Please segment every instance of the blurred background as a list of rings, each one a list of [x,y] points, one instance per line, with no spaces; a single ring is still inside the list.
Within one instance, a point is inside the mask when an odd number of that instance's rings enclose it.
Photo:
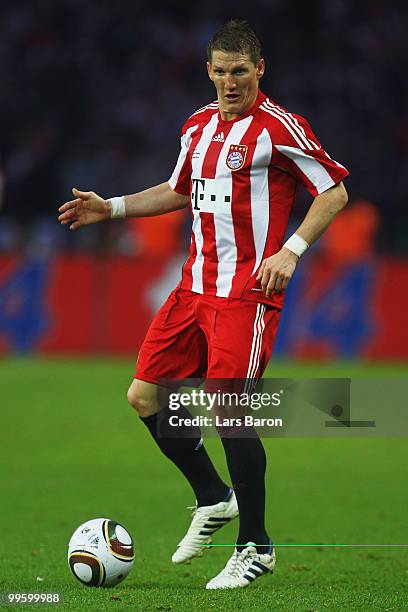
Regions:
[[[140,2],[132,0],[88,2],[77,0],[2,0],[0,10],[0,354],[136,355],[152,316],[178,281],[189,243],[189,214],[182,212],[151,219],[127,220],[93,226],[71,233],[57,223],[57,206],[71,198],[71,187],[96,191],[105,197],[131,193],[168,180],[178,156],[180,127],[193,111],[214,99],[214,90],[205,73],[206,43],[214,31],[229,18],[247,18],[261,39],[267,70],[260,88],[275,101],[308,119],[325,149],[352,172],[346,183],[351,203],[316,246],[305,255],[289,287],[275,350],[276,357],[316,360],[354,359],[408,361],[408,118],[406,66],[408,55],[408,5],[401,1],[311,0],[307,2],[272,0],[235,1],[229,8],[222,3]],[[300,190],[288,234],[296,228],[310,204],[310,195]]]

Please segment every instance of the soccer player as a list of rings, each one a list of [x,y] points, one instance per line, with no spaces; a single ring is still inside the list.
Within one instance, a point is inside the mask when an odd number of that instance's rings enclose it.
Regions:
[[[239,531],[236,548],[222,571],[206,585],[208,589],[244,587],[275,567],[275,550],[265,527],[265,452],[261,441],[253,428],[229,428],[221,437],[233,488],[229,487],[218,475],[205,449],[199,427],[183,427],[175,433],[169,422],[172,413],[158,404],[158,386],[161,380],[190,378],[255,380],[261,377],[271,354],[285,289],[303,252],[320,236],[348,201],[342,181],[349,172],[325,152],[305,119],[282,108],[259,90],[259,82],[265,69],[259,41],[247,22],[230,21],[214,34],[208,46],[208,76],[216,87],[217,99],[194,112],[182,128],[181,151],[173,173],[168,181],[141,192],[105,200],[93,192],[73,191],[75,199],[61,206],[59,220],[73,230],[90,223],[116,218],[161,215],[190,205],[192,214],[192,236],[189,256],[182,270],[181,281],[154,318],[140,351],[134,379],[128,391],[128,398],[162,451],[180,470],[192,486],[197,502],[191,525],[172,557],[173,563],[183,563],[200,554],[214,533],[239,513]],[[306,187],[314,199],[303,221],[295,233],[282,244],[298,183]],[[179,417],[191,416],[182,406],[177,413]]]

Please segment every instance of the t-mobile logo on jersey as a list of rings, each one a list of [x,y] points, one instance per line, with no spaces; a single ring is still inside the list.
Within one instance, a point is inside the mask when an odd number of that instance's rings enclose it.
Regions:
[[[196,178],[192,178],[192,189],[191,198],[193,211],[206,212],[217,214],[223,214],[230,213],[232,192],[232,184],[231,179],[227,178],[208,179]]]
[[[205,179],[196,179],[192,178],[192,193],[191,195],[193,207],[194,210],[200,210],[200,207],[198,206],[198,202],[204,200],[205,183]]]

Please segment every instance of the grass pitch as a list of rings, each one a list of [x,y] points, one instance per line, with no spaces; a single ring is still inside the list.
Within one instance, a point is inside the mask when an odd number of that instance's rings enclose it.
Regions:
[[[191,518],[185,507],[195,502],[190,490],[176,469],[160,453],[124,398],[134,365],[126,361],[17,359],[0,362],[1,442],[1,489],[0,592],[61,592],[65,601],[56,609],[71,610],[194,610],[286,610],[290,611],[351,610],[407,610],[408,548],[333,548],[322,546],[329,543],[366,544],[408,544],[406,467],[408,445],[406,439],[265,439],[268,456],[268,527],[275,542],[290,544],[321,544],[316,547],[278,547],[275,575],[262,578],[249,588],[230,592],[206,592],[205,583],[223,567],[233,547],[214,547],[189,565],[173,566],[169,559]],[[128,579],[114,589],[90,589],[75,581],[68,568],[66,558],[67,543],[74,529],[87,519],[106,516],[123,523],[133,535],[136,549],[136,563]],[[319,376],[402,375],[404,370],[389,366],[370,367],[352,364],[322,366],[287,364],[273,364],[273,375],[294,377]],[[206,445],[225,478],[227,473],[220,441],[211,438]],[[230,524],[215,536],[214,544],[234,544],[237,522]],[[40,606],[23,606],[31,610]]]

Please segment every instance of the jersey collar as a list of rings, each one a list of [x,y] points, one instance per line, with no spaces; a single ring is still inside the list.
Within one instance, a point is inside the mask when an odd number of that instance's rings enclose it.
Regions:
[[[266,96],[258,89],[257,97],[254,103],[246,112],[231,120],[223,120],[220,111],[218,111],[218,124],[232,124],[241,120],[251,115],[253,115],[266,98]]]

